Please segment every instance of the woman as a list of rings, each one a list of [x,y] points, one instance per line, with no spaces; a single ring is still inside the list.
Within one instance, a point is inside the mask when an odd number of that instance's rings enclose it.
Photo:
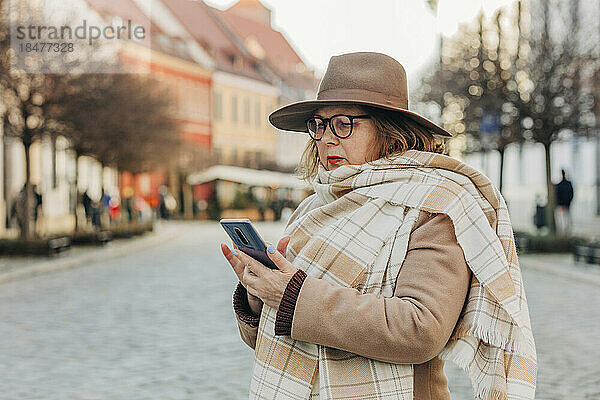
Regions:
[[[315,193],[303,201],[294,212],[276,249],[270,244],[269,256],[280,269],[273,271],[236,249],[221,245],[222,252],[241,281],[234,294],[234,306],[242,339],[256,351],[250,391],[250,399],[450,399],[442,360],[451,360],[463,368],[471,378],[476,399],[531,399],[535,394],[536,352],[510,223],[504,200],[486,177],[458,161],[440,154],[444,147],[433,135],[450,136],[446,131],[408,109],[408,93],[404,69],[394,58],[378,53],[351,53],[332,58],[320,85],[317,100],[295,103],[281,108],[270,115],[271,124],[280,129],[308,132],[311,138],[303,155],[299,172],[313,183]]]

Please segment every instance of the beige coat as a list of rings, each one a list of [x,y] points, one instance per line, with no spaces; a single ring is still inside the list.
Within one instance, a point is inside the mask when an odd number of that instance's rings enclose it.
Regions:
[[[443,370],[444,362],[436,357],[450,338],[466,299],[471,272],[467,265],[462,251],[456,239],[452,222],[445,214],[431,214],[422,210],[410,236],[407,254],[399,273],[393,298],[380,298],[371,294],[361,294],[354,288],[333,286],[323,280],[308,276],[301,289],[294,313],[291,338],[340,349],[385,362],[414,364],[414,400],[450,399],[446,377]],[[238,316],[238,326],[242,340],[254,350],[258,327],[246,324]],[[318,205],[316,201],[310,203],[302,210],[296,210],[291,221]]]

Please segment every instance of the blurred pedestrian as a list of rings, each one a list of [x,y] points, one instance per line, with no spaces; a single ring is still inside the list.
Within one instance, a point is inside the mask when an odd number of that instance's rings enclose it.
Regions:
[[[134,218],[135,209],[134,204],[134,189],[130,186],[128,186],[123,189],[123,206],[127,213],[127,217],[129,222],[136,220],[137,222],[137,216]]]
[[[572,225],[572,221],[570,213],[570,206],[574,197],[574,191],[572,183],[567,179],[565,170],[563,168],[561,171],[562,178],[560,182],[555,185],[556,199],[556,203],[555,214],[557,233],[559,236],[566,237],[571,233]]]
[[[82,202],[84,209],[86,220],[87,223],[91,222],[92,216],[92,200],[90,196],[88,195],[87,188],[82,195]]]
[[[31,196],[27,199],[27,187],[25,183],[22,188],[17,195],[14,201],[11,211],[12,216],[16,219],[20,231],[22,234],[25,230],[27,223],[31,232],[31,223],[34,217],[35,207],[36,201],[35,196]],[[26,207],[27,201],[28,199],[28,215],[26,215]],[[34,234],[37,232],[33,232]]]
[[[276,198],[271,201],[269,208],[273,211],[274,219],[275,221],[279,221],[281,218],[281,214],[283,207],[283,203],[281,199],[277,198]]]
[[[506,205],[500,193],[485,176],[456,159],[441,154],[445,148],[437,135],[450,136],[444,129],[408,109],[407,77],[401,64],[385,54],[364,52],[333,56],[318,89],[317,99],[290,104],[273,112],[268,119],[278,129],[305,132],[310,136],[298,167],[305,179],[313,183],[315,193],[303,201],[293,214],[277,247],[268,245],[268,255],[278,268],[272,270],[238,249],[220,248],[239,279],[233,298],[240,336],[255,352],[250,392],[250,399],[450,399],[443,362],[448,359],[466,370],[478,399],[534,399],[537,362],[527,305]]]
[[[44,218],[39,218],[41,214],[43,217],[43,197],[39,190],[38,186],[34,184],[32,187],[33,195],[33,201],[34,205],[33,216],[34,228],[36,236],[42,236],[45,232],[45,228]]]
[[[37,222],[38,218],[38,214],[40,210],[41,205],[42,207],[43,199],[42,195],[38,190],[38,186],[34,184],[33,186],[34,206],[34,212],[33,214],[34,222]]]
[[[160,200],[159,201],[159,210],[160,218],[165,219],[169,219],[173,215],[174,215],[176,211],[178,206],[177,201],[173,195],[169,191],[166,185],[161,185],[159,189]]]
[[[535,202],[534,224],[539,232],[546,224],[546,206],[542,202],[541,195],[537,194],[536,193]]]
[[[167,199],[168,191],[166,186],[165,185],[161,185],[159,189],[159,217],[162,219],[168,219],[169,217],[169,212],[167,206]]]
[[[100,202],[101,204],[102,212],[109,209],[110,207],[111,196],[107,193],[105,191],[103,187],[101,190]]]
[[[26,191],[26,184],[24,184],[22,188],[18,193],[13,202],[11,209],[11,218],[16,219],[17,225],[22,233],[24,229],[25,219],[25,213]]]
[[[257,208],[258,208],[259,215],[260,221],[265,221],[265,203],[264,199],[260,198],[261,197],[254,196]]]
[[[112,196],[108,193],[107,193],[103,187],[101,190],[101,194],[99,202],[100,218],[100,226],[108,226],[112,221],[112,217],[113,201]]]
[[[95,230],[100,230],[102,226],[103,204],[101,200],[97,200],[99,201],[92,201],[91,206],[91,219],[92,225]]]
[[[120,210],[121,206],[120,199],[118,195],[114,195],[110,197],[109,205],[107,210],[109,218],[109,223],[112,224],[113,222],[118,220],[120,216]]]

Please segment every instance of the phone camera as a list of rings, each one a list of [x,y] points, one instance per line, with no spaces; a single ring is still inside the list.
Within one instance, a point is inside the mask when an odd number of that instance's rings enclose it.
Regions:
[[[246,245],[249,246],[250,244],[248,240],[243,233],[238,227],[234,227],[234,230],[237,235],[242,242]]]

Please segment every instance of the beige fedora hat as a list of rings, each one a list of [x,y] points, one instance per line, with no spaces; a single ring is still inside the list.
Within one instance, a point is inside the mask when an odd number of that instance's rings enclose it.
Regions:
[[[306,120],[311,117],[315,110],[323,106],[341,104],[350,104],[371,106],[397,112],[423,126],[430,129],[432,133],[444,136],[453,136],[447,131],[425,118],[408,110],[408,88],[405,70],[401,64],[393,58],[385,54],[373,52],[358,52],[334,56],[330,59],[327,70],[320,83],[316,100],[301,101],[284,106],[276,110],[269,115],[269,120],[274,127],[283,130],[294,131],[307,133]]]

